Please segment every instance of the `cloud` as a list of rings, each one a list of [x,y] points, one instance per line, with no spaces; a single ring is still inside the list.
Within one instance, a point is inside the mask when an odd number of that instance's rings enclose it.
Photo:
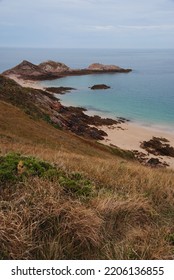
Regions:
[[[174,24],[172,25],[123,25],[117,26],[124,29],[144,30],[158,30],[156,29],[161,30],[173,30],[174,28]]]
[[[66,46],[71,45],[79,47],[87,42],[91,38],[89,45],[92,44],[99,47],[107,42],[112,42],[112,46],[125,46],[141,44],[140,38],[150,46],[153,39],[159,36],[160,42],[164,41],[165,46],[170,45],[174,46],[174,36],[172,36],[174,32],[174,0],[149,0],[145,1],[133,0],[79,0],[8,0],[0,0],[0,26],[1,36],[0,45],[10,44],[13,45],[17,43],[16,36],[21,40],[17,42],[20,45],[30,43],[30,45],[41,44],[45,46],[62,44]]]
[[[114,30],[115,27],[111,25],[92,25],[90,26],[91,25],[85,27],[87,28],[84,29],[91,31],[110,31]]]
[[[94,32],[103,31],[121,31],[136,30],[134,31],[143,30],[174,30],[174,24],[172,25],[119,25],[115,26],[111,25],[91,25],[83,27],[80,28],[84,29],[88,31],[96,31]]]
[[[105,25],[107,26],[95,26],[95,29],[99,31],[101,30],[102,31],[109,31],[114,29],[114,26],[110,25]]]

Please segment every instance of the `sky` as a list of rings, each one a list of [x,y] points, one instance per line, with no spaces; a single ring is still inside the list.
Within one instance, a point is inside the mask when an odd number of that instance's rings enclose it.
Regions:
[[[174,0],[0,0],[0,47],[26,47],[59,48],[174,48]]]

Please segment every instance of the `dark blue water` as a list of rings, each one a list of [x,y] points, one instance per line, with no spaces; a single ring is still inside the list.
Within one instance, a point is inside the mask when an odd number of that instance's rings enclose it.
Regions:
[[[74,105],[82,106],[91,109],[107,114],[113,117],[120,116],[148,125],[154,125],[168,128],[174,131],[174,50],[133,50],[99,49],[8,49],[0,49],[0,72],[12,67],[26,59],[36,64],[49,59],[62,62],[73,68],[84,68],[94,62],[98,62],[106,64],[115,64],[127,68],[131,68],[134,70],[127,74],[113,74],[91,75],[75,77],[68,77],[52,81],[42,83],[46,86],[69,86],[77,88],[77,90],[63,96],[59,96],[62,102]],[[105,90],[91,91],[88,87],[98,83],[104,83],[112,87],[111,89]]]

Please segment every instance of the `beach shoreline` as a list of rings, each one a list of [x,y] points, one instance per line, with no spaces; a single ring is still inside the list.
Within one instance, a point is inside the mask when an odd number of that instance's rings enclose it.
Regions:
[[[174,147],[174,133],[167,132],[162,130],[155,129],[152,127],[146,127],[142,125],[131,122],[125,122],[120,125],[106,126],[102,126],[99,128],[106,132],[108,136],[106,136],[104,140],[98,141],[101,143],[110,146],[116,146],[124,150],[137,151],[140,153],[144,153],[146,155],[147,159],[154,158],[158,158],[160,161],[165,162],[169,165],[170,168],[174,169],[174,158],[172,157],[166,156],[162,156],[160,155],[156,156],[150,153],[149,153],[144,149],[140,147],[140,146],[142,142],[151,140],[154,137],[160,138],[164,138],[168,140],[170,146]]]
[[[174,158],[166,156],[162,156],[160,155],[156,156],[152,154],[149,154],[146,150],[141,148],[140,146],[143,141],[148,141],[154,137],[164,138],[168,140],[170,145],[174,148],[174,132],[168,130],[164,127],[143,125],[143,124],[125,120],[119,124],[108,126],[104,125],[100,126],[97,126],[97,128],[102,130],[107,133],[108,136],[104,137],[104,140],[100,140],[97,142],[110,146],[115,146],[120,148],[124,150],[137,151],[140,153],[144,153],[148,159],[153,158],[157,158],[161,160],[159,161],[166,162],[170,168],[174,169]],[[25,80],[17,77],[17,75],[12,75],[8,76],[19,84],[24,87],[29,87],[42,90],[45,90],[43,86],[41,85],[39,81],[35,81]],[[104,118],[108,117],[107,113],[88,109],[85,113],[90,116],[94,115],[98,115]],[[65,106],[71,106],[73,105],[64,102],[60,102]],[[54,96],[58,96],[55,93]]]
[[[146,158],[146,162],[151,158],[159,159],[162,163],[166,163],[170,168],[174,169],[174,157],[165,156],[150,154],[144,149],[140,147],[142,142],[151,140],[153,137],[164,138],[168,140],[170,146],[174,147],[174,132],[170,126],[160,125],[149,125],[138,122],[127,120],[125,119],[122,123],[115,125],[108,126],[104,125],[100,126],[97,126],[97,128],[103,130],[107,135],[103,140],[99,140],[98,142],[105,145],[114,147],[115,146],[124,150],[127,150],[135,152],[136,151],[141,154],[143,153]],[[86,115],[91,116],[98,115],[103,118],[119,119],[119,117],[115,118],[110,115],[108,112],[98,111],[94,109],[88,109],[85,112]],[[73,105],[67,102],[61,101],[61,97],[59,102],[65,106],[71,106]]]
[[[13,74],[9,74],[11,75],[8,75],[8,79],[9,78],[13,80],[23,87],[30,87],[36,89],[44,90],[44,87],[40,85],[39,81],[27,80],[25,80],[21,78],[20,79],[17,75]]]

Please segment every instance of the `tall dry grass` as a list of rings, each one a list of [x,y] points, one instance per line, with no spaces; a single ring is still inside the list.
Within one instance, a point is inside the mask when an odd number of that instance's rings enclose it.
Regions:
[[[103,185],[100,190],[100,185],[96,184],[97,191],[95,195],[85,200],[79,198],[74,198],[67,194],[56,181],[52,182],[38,178],[32,178],[24,182],[16,185],[13,190],[4,189],[1,193],[0,230],[0,244],[1,258],[20,259],[173,259],[173,234],[174,206],[167,200],[161,200],[161,205],[151,198],[151,194],[147,196],[134,191],[122,196],[117,193],[117,189],[107,191],[107,185],[105,191]]]
[[[9,111],[9,117],[4,111],[0,111],[0,147],[1,157],[13,151],[32,156],[46,161],[67,174],[74,172],[79,173],[86,179],[90,181],[92,186],[95,186],[94,191],[88,198],[73,196],[64,190],[58,181],[45,179],[35,176],[8,186],[0,185],[0,259],[7,259],[174,259],[174,171],[165,169],[152,169],[142,166],[135,162],[126,160],[115,156],[102,146],[80,138],[69,133],[56,130],[43,122],[31,119],[18,109],[3,103],[2,108]]]

